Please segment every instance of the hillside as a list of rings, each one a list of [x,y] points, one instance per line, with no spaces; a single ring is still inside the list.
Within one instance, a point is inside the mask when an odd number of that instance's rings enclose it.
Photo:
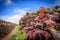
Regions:
[[[60,40],[60,6],[55,6],[57,7],[50,8],[46,8],[46,15],[50,18],[52,18],[50,19],[56,22],[56,27],[54,29],[54,34],[53,32],[54,37],[56,40]],[[19,24],[23,30],[24,27],[31,27],[31,24],[30,23],[34,21],[34,20],[38,15],[38,11],[34,12],[31,13],[27,12],[26,15],[19,20]],[[55,33],[55,31],[56,31],[56,32]]]
[[[0,20],[0,39],[7,35],[8,34],[15,28],[16,24],[11,23],[6,21]]]

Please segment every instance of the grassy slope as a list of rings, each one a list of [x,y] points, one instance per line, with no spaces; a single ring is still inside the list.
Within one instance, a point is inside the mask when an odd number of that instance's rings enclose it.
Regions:
[[[22,35],[22,33],[19,33],[19,30],[20,26],[16,26],[16,34],[12,36],[10,40],[24,40],[26,36],[24,35],[26,35],[25,31]]]

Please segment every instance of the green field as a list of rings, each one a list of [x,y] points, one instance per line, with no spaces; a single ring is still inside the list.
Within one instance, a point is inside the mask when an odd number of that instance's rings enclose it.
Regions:
[[[20,33],[19,28],[21,27],[17,26],[16,27],[16,34],[12,36],[10,40],[25,40],[26,34],[26,32]]]

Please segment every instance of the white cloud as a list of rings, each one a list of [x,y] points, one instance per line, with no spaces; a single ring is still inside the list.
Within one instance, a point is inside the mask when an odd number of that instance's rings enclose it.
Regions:
[[[22,18],[20,17],[24,17],[23,16],[16,14],[17,15],[7,16],[1,16],[0,20],[1,19],[9,22],[18,24],[20,19]]]
[[[21,16],[25,15],[27,11],[19,9],[20,10],[14,10],[14,13],[17,14],[21,15]]]
[[[25,8],[21,9],[24,10],[28,11],[30,8]]]
[[[6,21],[7,21],[18,24],[20,19],[22,16],[18,15],[15,15],[8,17]]]
[[[54,4],[55,5],[60,5],[60,0],[56,0]]]
[[[8,5],[9,5],[13,2],[10,0],[6,0],[5,4]]]
[[[20,17],[23,17],[29,9],[25,8],[23,9],[17,9],[19,10],[14,9],[12,13],[16,13],[14,15],[10,16],[3,16],[0,18],[4,20],[7,21],[18,24],[20,19],[22,18]]]

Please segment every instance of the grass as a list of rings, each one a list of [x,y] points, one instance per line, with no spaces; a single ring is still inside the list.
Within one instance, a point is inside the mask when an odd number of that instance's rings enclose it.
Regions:
[[[10,40],[25,40],[26,35],[25,31],[23,34],[19,33],[16,34],[12,36]]]
[[[26,36],[26,32],[20,33],[19,32],[19,28],[21,27],[17,26],[16,27],[16,34],[12,36],[10,40],[25,40]]]

